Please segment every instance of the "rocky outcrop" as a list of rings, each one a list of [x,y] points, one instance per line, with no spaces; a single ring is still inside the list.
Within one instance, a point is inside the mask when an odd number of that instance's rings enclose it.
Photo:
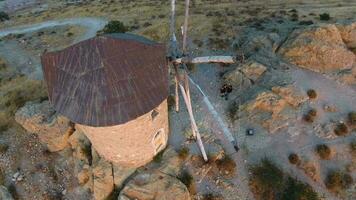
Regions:
[[[288,126],[292,120],[296,118],[296,112],[295,108],[299,107],[303,103],[309,98],[300,90],[291,85],[283,87],[279,86],[272,87],[272,90],[270,91],[261,92],[256,98],[248,103],[244,107],[248,114],[250,120],[257,122],[271,133],[273,133],[283,128]]]
[[[167,199],[176,200],[184,199],[185,200],[190,200],[190,195],[187,187],[176,178],[181,172],[183,161],[172,148],[167,148],[164,152],[162,156],[161,160],[158,166],[152,165],[154,166],[148,166],[148,170],[142,170],[127,183],[120,193],[118,200],[150,199],[163,200]]]
[[[342,38],[342,39],[348,48],[353,49],[355,49],[356,47],[356,22],[352,22],[354,23],[346,24],[338,24],[336,25],[339,31]]]
[[[53,152],[62,150],[69,145],[67,141],[73,130],[70,121],[66,118],[58,115],[48,101],[44,101],[40,103],[36,102],[30,102],[26,103],[24,107],[20,108],[15,115],[15,120],[24,128],[29,132],[37,134],[41,142],[48,147],[49,151]]]
[[[312,27],[305,30],[298,30],[293,32],[289,38],[281,48],[279,52],[291,62],[301,67],[309,69],[318,72],[329,72],[346,69],[351,69],[355,64],[355,55],[344,43],[345,39],[348,44],[352,45],[353,41],[351,38],[354,33],[348,30],[353,27],[344,29],[340,28],[338,29],[335,25],[324,25],[326,26]],[[340,33],[339,29],[343,29],[342,34]]]
[[[13,198],[5,186],[0,186],[0,199],[3,200],[14,200]]]
[[[157,171],[156,173],[142,173],[138,175],[128,183],[120,193],[118,200],[150,199],[161,200],[190,200],[190,195],[187,187],[176,178],[166,174]]]
[[[257,81],[263,74],[266,70],[267,68],[263,65],[253,60],[249,60],[244,64],[242,66],[238,67],[231,71],[227,72],[224,76],[224,81],[235,88],[244,88],[249,87],[252,83]]]

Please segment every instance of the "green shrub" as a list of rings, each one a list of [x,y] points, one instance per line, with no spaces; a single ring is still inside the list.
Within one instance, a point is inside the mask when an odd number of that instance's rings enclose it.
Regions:
[[[310,88],[307,92],[308,97],[312,99],[313,99],[317,98],[317,94],[315,90],[311,89]]]
[[[325,21],[331,20],[330,19],[330,15],[328,13],[324,13],[319,15],[320,19],[320,20]]]
[[[348,134],[348,129],[346,125],[347,124],[341,123],[339,123],[334,130],[334,133],[339,136],[343,136]]]
[[[291,154],[290,154],[288,158],[290,163],[293,164],[298,164],[300,161],[299,156],[297,154],[293,153]]]
[[[10,18],[8,14],[6,12],[0,11],[0,20],[1,22],[7,20],[11,19]]]
[[[287,181],[286,182],[286,187],[283,192],[281,200],[319,200],[318,194],[312,189],[312,187],[299,181],[289,177]]]
[[[356,125],[356,112],[354,111],[353,111],[349,113],[348,116],[349,121],[352,125]]]
[[[116,20],[112,21],[109,21],[107,25],[103,28],[102,33],[106,34],[115,33],[124,33],[128,31],[128,29],[121,21],[117,21]]]
[[[317,145],[315,150],[317,154],[318,154],[321,159],[326,160],[330,159],[331,155],[331,149],[325,144],[319,144],[321,145]]]
[[[353,180],[351,176],[349,174],[338,171],[332,171],[330,172],[329,172],[325,180],[325,184],[327,188],[331,191],[338,193],[341,192],[341,191],[349,188],[353,182]]]

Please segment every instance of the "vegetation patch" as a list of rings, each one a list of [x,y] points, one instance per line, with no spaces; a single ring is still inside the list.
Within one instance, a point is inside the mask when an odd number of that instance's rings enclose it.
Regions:
[[[315,149],[316,153],[318,154],[321,159],[326,160],[327,160],[331,158],[331,149],[325,144],[319,144],[321,145],[317,145]]]
[[[330,19],[330,15],[328,13],[324,13],[319,15],[320,19],[320,20],[325,21],[331,20]]]
[[[183,160],[187,158],[189,155],[189,148],[185,147],[182,148],[178,150],[178,154],[179,158],[183,159]]]
[[[343,136],[348,134],[348,129],[345,123],[341,123],[337,124],[337,125],[335,129],[334,128],[334,133],[339,136]]]
[[[235,174],[236,164],[233,159],[229,156],[228,155],[224,155],[224,157],[220,159],[219,158],[216,162],[218,168],[221,172],[229,174],[234,174],[234,172]]]
[[[286,174],[274,164],[274,163],[267,159],[263,159],[260,163],[253,166],[250,169],[251,174],[250,179],[250,184],[251,190],[257,200],[273,200],[277,199],[286,200],[299,200],[303,199],[314,200],[319,200],[318,195],[310,186],[299,181],[293,178]]]
[[[311,99],[316,99],[317,98],[317,94],[315,90],[313,89],[309,89],[307,92],[308,97]]]
[[[328,189],[333,192],[338,193],[342,192],[344,190],[349,188],[353,182],[353,179],[351,175],[350,174],[338,171],[330,171],[327,176],[325,180],[325,184]]]
[[[128,27],[125,26],[123,22],[115,20],[111,21],[109,21],[102,30],[97,33],[101,34],[100,33],[106,34],[115,33],[124,33],[128,31]]]
[[[202,198],[202,200],[223,200],[223,198],[220,194],[208,193],[206,194],[204,194]]]
[[[356,125],[356,112],[354,111],[353,111],[349,113],[348,116],[349,121],[351,125]]]
[[[8,20],[10,20],[10,18],[8,14],[6,12],[0,11],[0,21],[2,22]]]
[[[311,111],[310,109],[306,115],[304,115],[303,119],[307,122],[311,123],[314,122],[317,115],[317,110],[315,109],[311,109]]]
[[[300,159],[298,155],[294,153],[291,153],[288,158],[290,163],[295,165],[300,163]]]
[[[228,116],[231,122],[233,122],[238,119],[238,113],[239,107],[238,103],[234,101],[235,102],[232,102],[228,107],[228,111],[227,109],[228,115]]]
[[[189,189],[190,188],[193,186],[194,180],[193,176],[187,171],[189,170],[182,170],[182,171],[177,178]]]

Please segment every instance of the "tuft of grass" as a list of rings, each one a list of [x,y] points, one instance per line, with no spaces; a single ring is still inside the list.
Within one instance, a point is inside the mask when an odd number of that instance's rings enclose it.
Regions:
[[[330,15],[328,13],[324,13],[319,15],[320,19],[320,20],[325,21],[331,20],[330,19]]]
[[[194,182],[194,178],[193,177],[188,171],[189,170],[182,170],[182,171],[177,178],[185,185],[186,185],[188,189],[191,187]]]
[[[307,92],[308,97],[311,99],[313,99],[317,98],[317,94],[315,90],[313,89],[309,89]]]
[[[233,159],[229,156],[228,155],[224,155],[224,157],[220,159],[216,160],[217,167],[218,167],[220,171],[224,172],[228,172],[230,174],[234,174],[236,168],[236,164]]]
[[[319,144],[321,145],[317,145],[315,149],[316,153],[318,154],[321,159],[325,160],[329,160],[331,157],[331,149],[325,144]]]
[[[300,159],[298,155],[294,153],[291,153],[288,158],[290,163],[295,165],[300,163]]]
[[[334,133],[338,136],[344,136],[348,134],[348,129],[346,125],[347,124],[342,123],[338,123],[340,124],[337,124],[336,128],[334,129]]]
[[[349,113],[348,116],[349,121],[351,125],[356,125],[356,112],[354,111],[353,111]]]
[[[344,190],[349,188],[353,182],[353,179],[351,175],[350,174],[338,171],[330,171],[327,176],[325,180],[325,184],[328,189],[333,192],[338,193],[339,193]]]
[[[184,147],[180,149],[179,148],[178,154],[179,158],[183,159],[184,160],[188,157],[189,153],[189,148],[185,147]]]
[[[169,95],[167,99],[168,109],[170,110],[174,109],[175,105],[175,96],[173,95]]]

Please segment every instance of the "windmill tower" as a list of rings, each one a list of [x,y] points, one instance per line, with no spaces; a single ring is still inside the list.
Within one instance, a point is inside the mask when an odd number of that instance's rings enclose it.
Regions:
[[[187,50],[187,40],[188,32],[189,14],[190,0],[185,0],[185,13],[184,22],[182,30],[182,49],[179,51],[177,39],[175,33],[175,29],[176,25],[175,16],[176,4],[175,0],[171,0],[171,12],[170,37],[171,35],[169,52],[170,60],[170,65],[173,66],[175,74],[175,97],[176,103],[175,107],[177,112],[179,111],[179,92],[180,90],[187,108],[192,128],[193,136],[196,140],[203,157],[206,162],[208,160],[198,127],[197,127],[195,119],[193,114],[192,103],[190,93],[189,83],[191,79],[188,76],[187,68],[186,64],[191,63],[195,64],[202,63],[223,63],[228,64],[235,63],[234,57],[230,56],[214,56],[194,57],[190,57],[189,53]],[[234,140],[230,142],[234,145],[236,151],[238,151],[237,142]],[[180,73],[179,68],[182,69]]]

